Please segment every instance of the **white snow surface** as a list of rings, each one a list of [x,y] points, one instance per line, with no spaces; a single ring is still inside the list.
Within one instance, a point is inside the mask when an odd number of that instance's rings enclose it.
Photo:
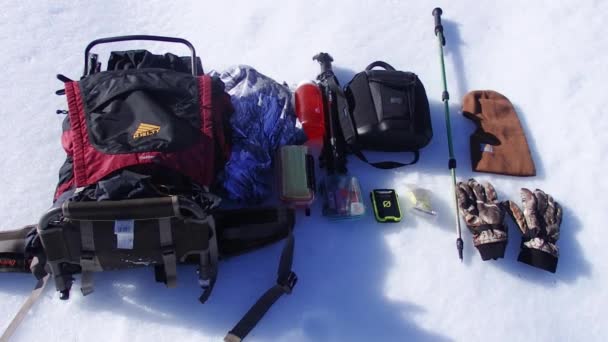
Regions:
[[[129,34],[152,34],[183,37],[193,42],[206,70],[221,70],[233,64],[248,64],[278,81],[293,84],[315,77],[320,68],[310,57],[321,51],[332,53],[336,73],[343,84],[372,61],[385,60],[399,69],[417,72],[427,89],[435,134],[416,165],[392,171],[376,170],[350,157],[350,171],[359,178],[365,197],[374,188],[394,188],[403,195],[406,184],[413,183],[432,190],[439,215],[434,221],[420,218],[407,211],[401,224],[376,224],[370,209],[360,222],[330,222],[320,215],[320,202],[313,205],[311,218],[298,211],[294,268],[300,279],[292,295],[281,298],[248,337],[247,341],[604,341],[608,333],[608,249],[605,242],[606,214],[608,131],[606,86],[608,42],[605,27],[607,1],[328,1],[107,1],[4,1],[0,13],[1,116],[0,137],[0,229],[7,230],[35,222],[50,205],[64,153],[60,145],[62,115],[56,115],[54,110],[66,108],[65,99],[52,93],[63,85],[54,77],[58,72],[77,79],[82,71],[84,46],[96,38]],[[178,289],[167,289],[153,281],[152,269],[96,274],[96,292],[83,298],[76,281],[70,301],[60,301],[51,282],[17,332],[14,341],[219,341],[275,279],[280,244],[222,262],[214,294],[204,306],[197,302],[199,291],[192,266],[179,268]],[[465,253],[463,264],[458,260],[446,133],[441,97],[442,88],[437,44],[431,10],[441,5],[446,37],[446,65],[458,180],[475,179],[493,182],[500,198],[518,201],[520,187],[543,189],[561,203],[564,211],[557,273],[553,274],[517,262],[521,234],[508,218],[510,239],[504,260],[482,261],[472,244],[470,233],[464,228]],[[475,173],[470,168],[468,137],[475,127],[460,114],[460,100],[469,90],[494,89],[511,99],[524,127],[537,169],[537,177],[522,178]],[[0,274],[0,330],[5,328],[35,284],[31,275]],[[184,47],[152,43],[123,43],[97,49],[104,58],[111,49],[148,48],[155,52],[188,53]],[[394,154],[375,154],[370,159],[396,158]]]

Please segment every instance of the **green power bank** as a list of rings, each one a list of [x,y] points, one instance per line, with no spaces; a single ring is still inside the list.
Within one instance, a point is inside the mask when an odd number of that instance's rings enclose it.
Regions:
[[[394,189],[374,189],[370,194],[376,220],[383,223],[392,222],[400,222],[402,218],[400,207],[398,201],[398,197]]]

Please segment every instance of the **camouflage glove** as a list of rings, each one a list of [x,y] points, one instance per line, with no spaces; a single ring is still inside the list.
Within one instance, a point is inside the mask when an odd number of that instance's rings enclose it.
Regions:
[[[559,252],[556,243],[559,238],[562,215],[562,210],[559,204],[554,201],[552,197],[541,190],[537,189],[532,193],[529,189],[521,188],[521,195],[523,211],[512,201],[504,201],[506,210],[514,220],[523,234],[520,253],[518,257],[518,261],[555,273],[559,256]]]
[[[475,247],[479,250],[482,260],[503,258],[508,238],[508,231],[503,221],[505,214],[503,207],[499,204],[495,190],[490,183],[485,183],[483,186],[474,179],[469,179],[468,183],[458,182],[457,197],[459,208],[468,228],[473,235],[473,240]]]

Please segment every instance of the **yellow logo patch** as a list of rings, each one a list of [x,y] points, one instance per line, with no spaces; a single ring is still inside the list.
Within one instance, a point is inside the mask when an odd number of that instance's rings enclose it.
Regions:
[[[133,139],[136,139],[148,136],[154,135],[158,133],[159,133],[161,127],[156,125],[141,123],[133,135]]]

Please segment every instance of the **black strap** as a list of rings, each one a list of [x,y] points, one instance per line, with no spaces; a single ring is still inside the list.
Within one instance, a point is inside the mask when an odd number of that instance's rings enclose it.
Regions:
[[[199,266],[199,282],[203,291],[203,292],[199,298],[200,303],[205,303],[209,297],[213,289],[217,279],[219,254],[217,226],[214,218],[208,217],[207,220],[212,235],[209,241],[208,249],[200,253]]]
[[[368,71],[374,68],[375,67],[381,67],[387,70],[391,71],[395,71],[396,69],[387,63],[382,61],[376,61],[367,66],[365,70]]]
[[[362,151],[352,146],[351,145],[351,150],[355,156],[356,156],[361,160],[366,163],[374,167],[381,169],[392,169],[417,163],[419,160],[419,155],[420,157],[419,151],[413,151],[414,155],[414,159],[410,162],[406,163],[402,163],[393,161],[389,161],[375,162],[373,163],[369,162],[362,152]]]
[[[340,96],[345,97],[345,95],[342,89],[339,85],[334,77],[332,77],[327,80],[327,83],[329,87],[336,95]]]
[[[270,308],[282,295],[290,293],[297,282],[297,275],[292,271],[292,267],[295,241],[294,240],[293,234],[290,230],[283,248],[279,265],[278,272],[277,283],[264,293],[227,335],[223,341],[234,342],[240,341],[248,335],[251,331],[263,317]]]
[[[331,110],[327,113],[330,131],[328,135],[328,140],[325,144],[324,148],[329,148],[332,155],[332,164],[329,170],[342,174],[347,173],[346,162],[347,164],[346,153],[346,147],[348,142],[346,137],[352,137],[357,133],[350,115],[349,105],[345,94],[339,85],[335,77],[331,77],[327,81],[329,88],[334,94],[333,96],[336,108],[336,112],[333,116]],[[333,126],[333,130],[330,128]]]

